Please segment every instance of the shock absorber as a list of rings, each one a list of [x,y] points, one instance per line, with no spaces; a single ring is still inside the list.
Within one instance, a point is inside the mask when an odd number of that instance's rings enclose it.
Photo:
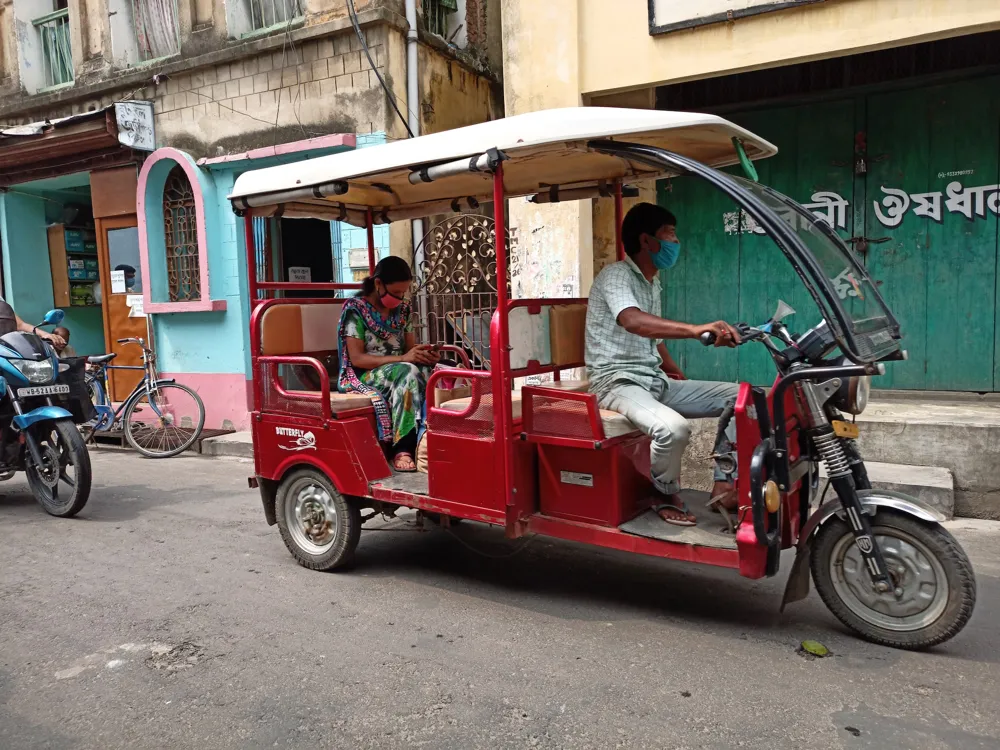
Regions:
[[[839,438],[829,428],[822,433],[813,435],[813,440],[818,452],[826,467],[828,476],[831,480],[843,476],[850,476],[852,472],[845,452]]]

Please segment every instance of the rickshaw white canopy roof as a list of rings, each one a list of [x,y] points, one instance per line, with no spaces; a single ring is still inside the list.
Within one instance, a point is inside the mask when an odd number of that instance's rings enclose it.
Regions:
[[[554,185],[562,190],[597,187],[619,179],[627,184],[667,175],[641,163],[589,150],[586,144],[593,140],[614,140],[660,147],[717,168],[739,163],[732,137],[740,138],[749,157],[754,160],[776,154],[777,147],[723,118],[707,114],[614,108],[580,107],[539,111],[381,145],[248,172],[239,176],[229,197],[235,206],[259,215],[339,219],[363,226],[365,209],[372,208],[377,223],[421,217],[492,200],[492,176],[487,172],[466,170],[428,182],[410,180],[411,173],[428,166],[478,157],[495,148],[510,158],[504,162],[504,184],[507,198],[549,192]]]

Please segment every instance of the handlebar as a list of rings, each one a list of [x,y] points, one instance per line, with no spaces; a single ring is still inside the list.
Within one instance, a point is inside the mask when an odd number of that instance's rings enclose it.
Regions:
[[[739,333],[741,339],[737,346],[762,338],[766,332],[758,328],[752,327],[744,323],[739,323],[734,326]],[[699,335],[698,340],[705,346],[710,346],[715,344],[717,340],[716,334],[710,331],[706,331]]]
[[[145,348],[145,342],[143,338],[139,337],[132,337],[128,338],[117,339],[117,344],[123,344],[134,343],[139,345]]]

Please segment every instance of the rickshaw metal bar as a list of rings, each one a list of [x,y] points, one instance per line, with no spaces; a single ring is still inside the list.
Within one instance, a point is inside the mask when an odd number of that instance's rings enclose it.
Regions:
[[[233,207],[238,210],[244,210],[274,205],[274,204],[295,202],[299,200],[307,200],[324,199],[331,196],[345,195],[348,191],[348,183],[344,181],[335,181],[330,183],[323,183],[315,186],[255,195],[248,197],[242,197],[231,200]]]
[[[257,364],[294,365],[305,365],[313,367],[319,375],[321,392],[319,396],[314,396],[306,391],[301,395],[296,394],[295,399],[305,401],[320,401],[322,416],[325,421],[332,421],[332,412],[330,400],[330,384],[329,375],[320,361],[312,357],[296,356],[260,356],[256,358]]]
[[[617,179],[615,182],[614,208],[615,212],[615,227],[616,257],[618,261],[624,260],[625,256],[622,234],[623,208],[622,181]]]
[[[375,251],[374,230],[372,209],[369,206],[366,210],[366,225],[368,249],[369,276],[373,276],[376,263],[375,256]]]
[[[488,152],[473,157],[460,159],[449,162],[428,167],[424,167],[410,172],[408,176],[409,184],[414,185],[432,182],[436,180],[460,174],[482,172],[487,173],[491,172],[498,153],[494,150],[492,154]]]
[[[259,286],[258,285],[256,260],[255,241],[253,227],[253,218],[248,212],[244,217],[245,251],[247,256],[248,272],[248,285],[251,309],[257,303]]]
[[[331,282],[260,282],[255,286],[259,290],[316,291],[343,290],[361,290],[362,284],[353,282],[349,283]],[[296,302],[301,301],[296,298]]]
[[[460,347],[448,344],[438,345],[438,351],[450,351],[456,353],[462,361],[463,364],[466,369],[471,369],[471,364],[467,352]]]
[[[657,557],[699,563],[728,568],[738,569],[740,556],[739,550],[671,542],[643,537],[625,533],[616,528],[575,521],[565,520],[535,513],[527,518],[527,532]]]
[[[511,537],[517,536],[516,513],[514,506],[512,469],[513,463],[513,446],[511,442],[511,421],[512,409],[509,371],[508,276],[504,175],[503,163],[499,160],[494,167],[493,184],[494,223],[497,229],[495,237],[497,292],[497,313],[494,317],[496,324],[496,346],[491,346],[491,370],[494,381],[493,390],[493,403],[495,416],[494,439],[501,456],[500,467],[500,485],[503,489],[503,498],[506,515],[506,536]]]
[[[485,380],[491,378],[491,373],[482,371],[456,369],[443,369],[433,371],[427,382],[425,392],[432,393],[435,385],[438,381],[446,377],[459,378],[470,380]],[[459,412],[445,409],[429,404],[427,410],[428,416],[437,415],[460,419],[468,418],[479,408],[481,401],[481,389],[472,386],[471,391],[470,402],[467,408]]]

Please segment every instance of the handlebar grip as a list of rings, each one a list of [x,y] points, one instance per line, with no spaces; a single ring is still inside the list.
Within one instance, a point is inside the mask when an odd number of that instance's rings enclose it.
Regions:
[[[716,335],[710,331],[702,332],[699,337],[699,341],[705,346],[710,346],[716,343]]]

